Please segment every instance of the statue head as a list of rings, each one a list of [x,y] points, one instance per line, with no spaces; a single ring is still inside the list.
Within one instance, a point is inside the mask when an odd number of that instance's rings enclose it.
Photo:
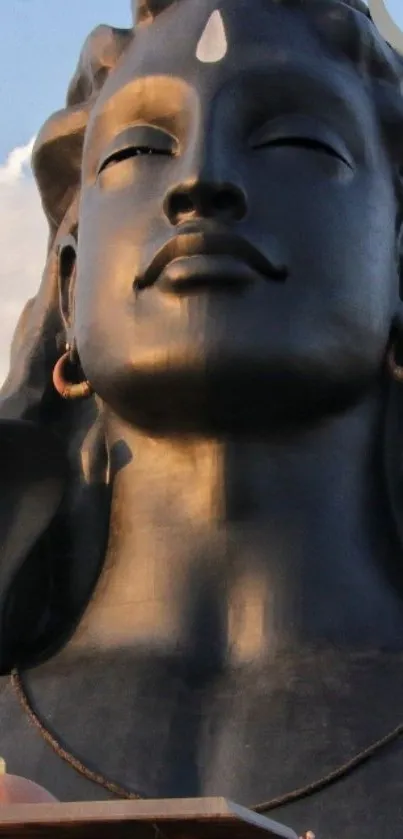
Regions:
[[[95,511],[108,501],[104,422],[109,410],[129,422],[158,432],[172,429],[210,432],[261,431],[273,424],[342,410],[375,388],[389,390],[383,361],[389,348],[401,335],[400,253],[402,209],[402,62],[377,32],[360,0],[221,0],[142,0],[133,30],[97,29],[86,43],[68,95],[66,108],[49,119],[38,138],[34,154],[34,168],[50,227],[49,255],[40,292],[24,312],[14,340],[9,377],[3,389],[2,418],[30,420],[60,437],[68,479],[53,516],[14,557],[5,591],[3,612],[14,615],[30,562],[44,550],[44,539],[62,554],[60,532],[67,539],[70,568],[74,563],[74,528],[82,501]],[[9,631],[14,660],[31,661],[63,637],[84,604],[102,561],[106,535],[101,526],[89,551],[89,571],[78,579],[74,603],[64,610],[51,604],[28,640]],[[75,346],[83,369],[97,396],[83,404],[67,405],[52,390],[51,371],[66,342]]]
[[[90,112],[83,151],[78,246],[65,281],[65,317],[88,379],[103,402],[130,421],[199,428],[203,401],[207,423],[224,430],[236,422],[266,427],[277,415],[331,409],[354,397],[378,376],[394,319],[399,311],[398,250],[396,237],[398,158],[393,143],[395,126],[389,126],[391,89],[398,100],[400,64],[378,37],[367,15],[339,2],[279,3],[256,0],[253,7],[240,0],[142,4],[139,24],[115,71],[110,74]]]

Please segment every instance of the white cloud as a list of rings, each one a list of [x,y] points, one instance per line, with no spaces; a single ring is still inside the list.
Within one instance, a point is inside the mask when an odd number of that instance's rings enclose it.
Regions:
[[[35,141],[35,136],[26,146],[17,147],[10,152],[5,163],[0,166],[0,184],[11,184],[21,179],[27,168],[30,164],[31,156]]]
[[[34,139],[27,144],[11,151],[4,164],[0,165],[0,383],[4,378],[8,370],[9,350],[12,336],[19,316],[27,299],[35,293],[39,285],[46,255],[47,227],[36,186],[30,170],[30,160]]]

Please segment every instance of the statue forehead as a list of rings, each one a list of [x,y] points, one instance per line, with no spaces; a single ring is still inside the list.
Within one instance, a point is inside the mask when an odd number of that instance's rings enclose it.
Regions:
[[[175,5],[177,9],[182,9],[184,4],[200,7],[207,4],[208,0],[131,0],[132,7],[133,23],[135,25],[142,22],[150,22],[156,19],[160,13]],[[305,10],[310,6],[316,5],[321,3],[328,7],[332,6],[336,8],[342,13],[348,8],[361,12],[368,17],[370,17],[367,0],[262,0],[266,7],[270,4],[289,6],[299,6]],[[249,13],[255,14],[260,4],[261,0],[246,0]],[[236,0],[232,0],[234,5]]]
[[[167,8],[153,17],[149,16],[142,24],[136,26],[135,32],[140,35],[143,28],[149,30],[151,34],[155,34],[174,23],[176,30],[187,40],[191,33],[200,32],[200,27],[204,27],[211,18],[216,19],[220,17],[225,18],[227,22],[234,30],[245,31],[245,23],[249,24],[246,30],[258,32],[264,22],[269,22],[274,16],[278,19],[285,19],[294,10],[280,0],[168,0]]]
[[[160,14],[170,8],[174,7],[180,14],[184,12],[184,7],[191,8],[193,13],[198,9],[203,9],[208,14],[212,12],[211,4],[210,0],[132,0],[132,7],[133,21],[135,25],[140,22],[148,23],[157,19]],[[254,0],[258,5],[261,0]],[[271,0],[263,0],[267,4]],[[238,1],[233,0],[233,5]],[[250,2],[249,4],[249,12],[250,10]],[[217,2],[212,4],[217,5]]]
[[[307,14],[298,14],[298,23],[292,10],[273,0],[254,0],[251,15],[251,0],[180,0],[170,5],[164,12],[136,27],[136,33],[127,62],[135,73],[138,68],[140,74],[171,73],[185,76],[201,69],[201,64],[217,64],[226,59],[226,64],[236,62],[242,50],[248,55],[258,57],[260,48],[262,59],[268,59],[270,51],[279,47],[291,51],[309,49],[313,46],[313,33]],[[294,18],[290,27],[290,16]]]
[[[179,12],[183,11],[185,5],[195,11],[196,7],[208,9],[211,14],[210,0],[132,0],[132,5],[133,23],[151,22],[157,19],[162,12],[174,6]],[[288,0],[241,0],[241,3],[248,9],[249,13],[255,14],[258,10],[260,6],[276,5],[277,6],[286,4]],[[229,0],[232,6],[237,5],[237,0]],[[348,4],[352,1],[350,0],[343,0]],[[326,3],[332,0],[321,0]],[[215,5],[223,5],[215,3]]]

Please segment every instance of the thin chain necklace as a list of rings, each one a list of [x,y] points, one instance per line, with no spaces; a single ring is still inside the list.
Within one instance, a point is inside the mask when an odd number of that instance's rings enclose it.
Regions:
[[[47,742],[57,755],[86,779],[102,787],[119,798],[131,800],[143,800],[145,796],[111,780],[102,774],[89,768],[71,752],[64,747],[59,739],[49,731],[45,721],[34,708],[21,674],[15,669],[10,676],[11,683],[24,711],[43,738]],[[347,761],[322,777],[313,782],[277,797],[259,803],[248,808],[258,813],[267,813],[277,808],[309,797],[334,784],[341,779],[346,777],[380,751],[403,735],[403,721],[398,726]],[[309,830],[307,836],[313,834]]]

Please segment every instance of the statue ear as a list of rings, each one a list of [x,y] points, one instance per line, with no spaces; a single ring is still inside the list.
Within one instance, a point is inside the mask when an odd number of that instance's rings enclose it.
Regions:
[[[61,442],[45,428],[34,423],[26,421],[0,420],[0,465],[1,487],[0,498],[0,673],[4,674],[25,661],[27,648],[35,645],[35,638],[42,629],[49,593],[51,568],[43,564],[43,556],[37,557],[36,545],[42,539],[58,510],[63,496],[67,472],[67,467]],[[57,562],[57,557],[51,557],[52,561]]]
[[[58,279],[59,303],[61,315],[68,338],[68,342],[72,344],[72,338],[71,333],[74,321],[74,297],[76,274],[77,248],[77,242],[73,235],[68,235],[62,239],[59,246],[58,255]]]

